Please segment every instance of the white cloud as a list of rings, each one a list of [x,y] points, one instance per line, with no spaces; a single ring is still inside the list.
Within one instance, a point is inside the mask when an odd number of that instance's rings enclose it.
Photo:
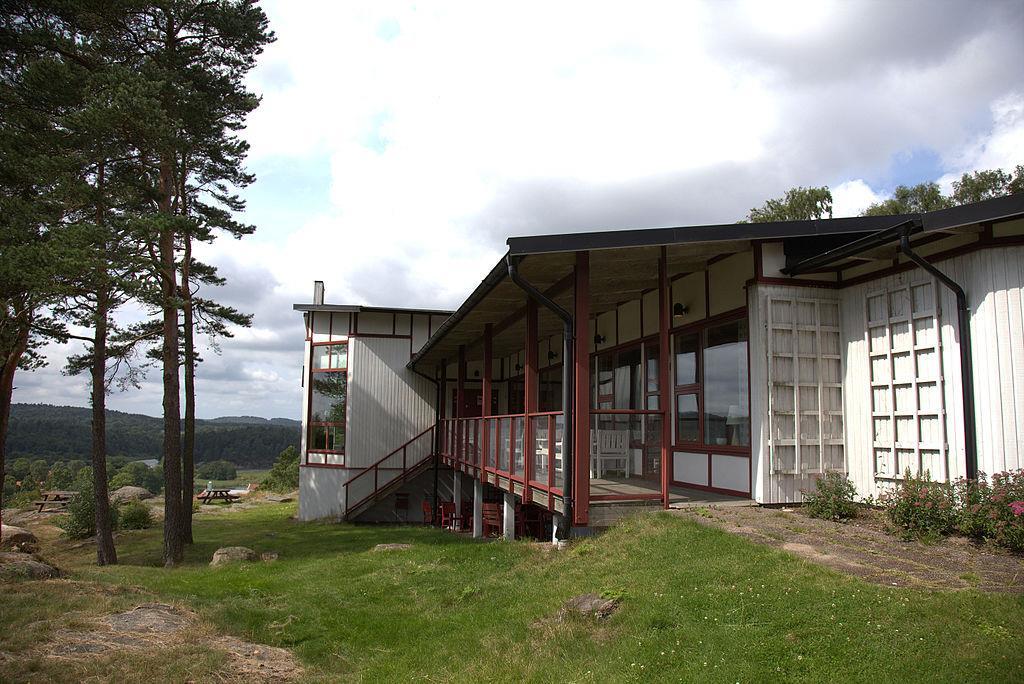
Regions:
[[[904,152],[925,149],[942,158],[943,172],[1000,165],[1021,156],[1024,16],[1019,3],[877,3],[815,2],[549,3],[277,2],[264,3],[279,41],[267,48],[249,82],[264,98],[246,130],[253,165],[266,170],[249,193],[272,199],[273,216],[250,212],[258,233],[241,241],[223,239],[198,250],[200,258],[219,265],[229,284],[217,298],[255,314],[254,327],[222,343],[223,357],[210,354],[200,371],[201,414],[298,415],[302,325],[291,303],[310,300],[312,279],[325,279],[329,301],[373,305],[455,307],[503,253],[506,235],[731,221],[792,186],[832,184],[836,216],[853,215],[886,195],[869,180],[884,176]],[[66,381],[51,369],[25,381],[15,400],[67,401]],[[317,200],[292,192],[288,170],[321,167],[331,176]],[[112,406],[159,412],[159,379],[156,374],[140,392],[112,397]],[[907,41],[908,27],[930,39]]]
[[[938,180],[944,191],[949,192],[952,187],[952,183],[965,173],[980,170],[1001,168],[1009,172],[1018,165],[1024,164],[1024,92],[1011,92],[991,103],[991,112],[993,124],[991,130],[976,137],[960,148],[955,150],[948,157],[947,166],[953,170],[945,174]]]
[[[873,191],[862,178],[844,182],[832,189],[833,201],[833,218],[859,216],[869,205],[882,201],[885,197]]]

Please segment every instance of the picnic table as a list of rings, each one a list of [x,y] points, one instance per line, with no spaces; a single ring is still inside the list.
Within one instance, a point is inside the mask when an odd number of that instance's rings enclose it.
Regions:
[[[196,497],[205,504],[218,500],[223,500],[230,504],[239,499],[240,497],[231,493],[228,488],[215,488],[205,490],[199,493]]]
[[[52,512],[65,510],[70,500],[79,493],[75,491],[59,490],[54,490],[41,493],[41,499],[32,503],[37,507],[39,512]]]

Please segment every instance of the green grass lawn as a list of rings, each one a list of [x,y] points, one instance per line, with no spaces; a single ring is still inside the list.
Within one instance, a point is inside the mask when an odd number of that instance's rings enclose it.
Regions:
[[[295,507],[286,503],[198,518],[186,566],[171,571],[160,568],[160,531],[124,533],[119,537],[120,566],[100,569],[90,565],[92,549],[68,550],[62,543],[44,551],[79,579],[105,585],[132,586],[157,597],[190,605],[222,632],[293,650],[315,679],[467,681],[757,681],[1024,681],[1024,599],[1015,596],[886,588],[867,584],[731,535],[662,513],[635,518],[599,537],[578,541],[561,553],[525,543],[481,543],[432,529],[301,523],[290,520]],[[0,623],[13,627],[0,635],[0,650],[17,651],[30,623],[53,609],[23,590],[13,602],[0,602]],[[564,600],[586,591],[622,596],[621,609],[605,622],[553,619]],[[207,564],[215,548],[236,544],[281,553],[278,561],[212,569]],[[403,541],[415,545],[406,551],[372,552],[374,544]]]

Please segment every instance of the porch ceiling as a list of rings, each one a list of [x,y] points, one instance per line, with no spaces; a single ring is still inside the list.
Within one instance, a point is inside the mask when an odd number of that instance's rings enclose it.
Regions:
[[[482,293],[460,319],[456,321],[415,360],[415,367],[429,373],[443,361],[451,363],[457,359],[459,346],[466,345],[468,361],[482,357],[483,333],[488,322],[493,326],[493,354],[495,358],[517,352],[524,347],[526,294],[499,271],[502,262],[491,271],[495,282],[489,291]],[[598,249],[590,252],[590,306],[592,315],[611,310],[623,302],[635,299],[658,286],[658,261],[662,246],[639,246],[613,249]],[[553,252],[528,256],[522,260],[519,270],[523,277],[544,292],[563,308],[572,311],[574,303],[573,282],[575,252]],[[672,276],[705,270],[710,259],[751,249],[748,240],[736,240],[666,246],[668,273]],[[538,336],[542,338],[563,333],[562,322],[555,316],[542,309],[538,324]]]

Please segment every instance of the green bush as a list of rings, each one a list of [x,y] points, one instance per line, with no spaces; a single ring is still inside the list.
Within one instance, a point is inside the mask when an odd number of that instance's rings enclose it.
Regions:
[[[110,489],[115,490],[125,486],[136,486],[144,488],[154,494],[159,494],[163,487],[162,470],[154,469],[141,462],[130,462],[118,469],[110,481]]]
[[[1024,470],[995,473],[989,482],[982,472],[975,483],[960,478],[954,485],[959,509],[958,529],[962,534],[978,539],[988,539],[1001,546],[1017,551],[1024,551]]]
[[[31,506],[33,502],[40,499],[41,493],[38,488],[23,488],[18,490],[14,493],[4,497],[3,506],[6,508],[27,508]]]
[[[836,472],[828,472],[817,479],[815,492],[804,492],[804,510],[812,517],[838,521],[857,517],[857,506],[854,500],[856,493],[855,486],[844,473]]]
[[[280,453],[271,470],[261,484],[262,488],[272,491],[284,493],[296,490],[299,485],[299,452],[294,446],[289,446]]]
[[[45,485],[48,490],[67,490],[72,484],[74,477],[71,471],[62,461],[58,461],[50,468]]]
[[[61,516],[57,521],[57,525],[63,530],[66,537],[70,539],[85,539],[96,535],[95,519],[96,515],[95,499],[91,483],[85,487],[81,488],[68,505],[66,514]],[[118,528],[118,513],[117,506],[109,506],[111,526],[113,530]]]
[[[237,476],[237,470],[234,464],[224,460],[218,460],[199,464],[196,469],[196,476],[201,479],[208,480],[234,480]]]
[[[957,530],[958,518],[958,511],[953,487],[946,483],[932,481],[929,473],[913,476],[908,469],[904,474],[904,479],[892,490],[882,495],[879,500],[885,508],[889,520],[908,538],[933,539]]]
[[[121,529],[132,530],[146,529],[152,526],[153,522],[153,517],[149,507],[138,501],[132,501],[120,506],[119,519]]]

